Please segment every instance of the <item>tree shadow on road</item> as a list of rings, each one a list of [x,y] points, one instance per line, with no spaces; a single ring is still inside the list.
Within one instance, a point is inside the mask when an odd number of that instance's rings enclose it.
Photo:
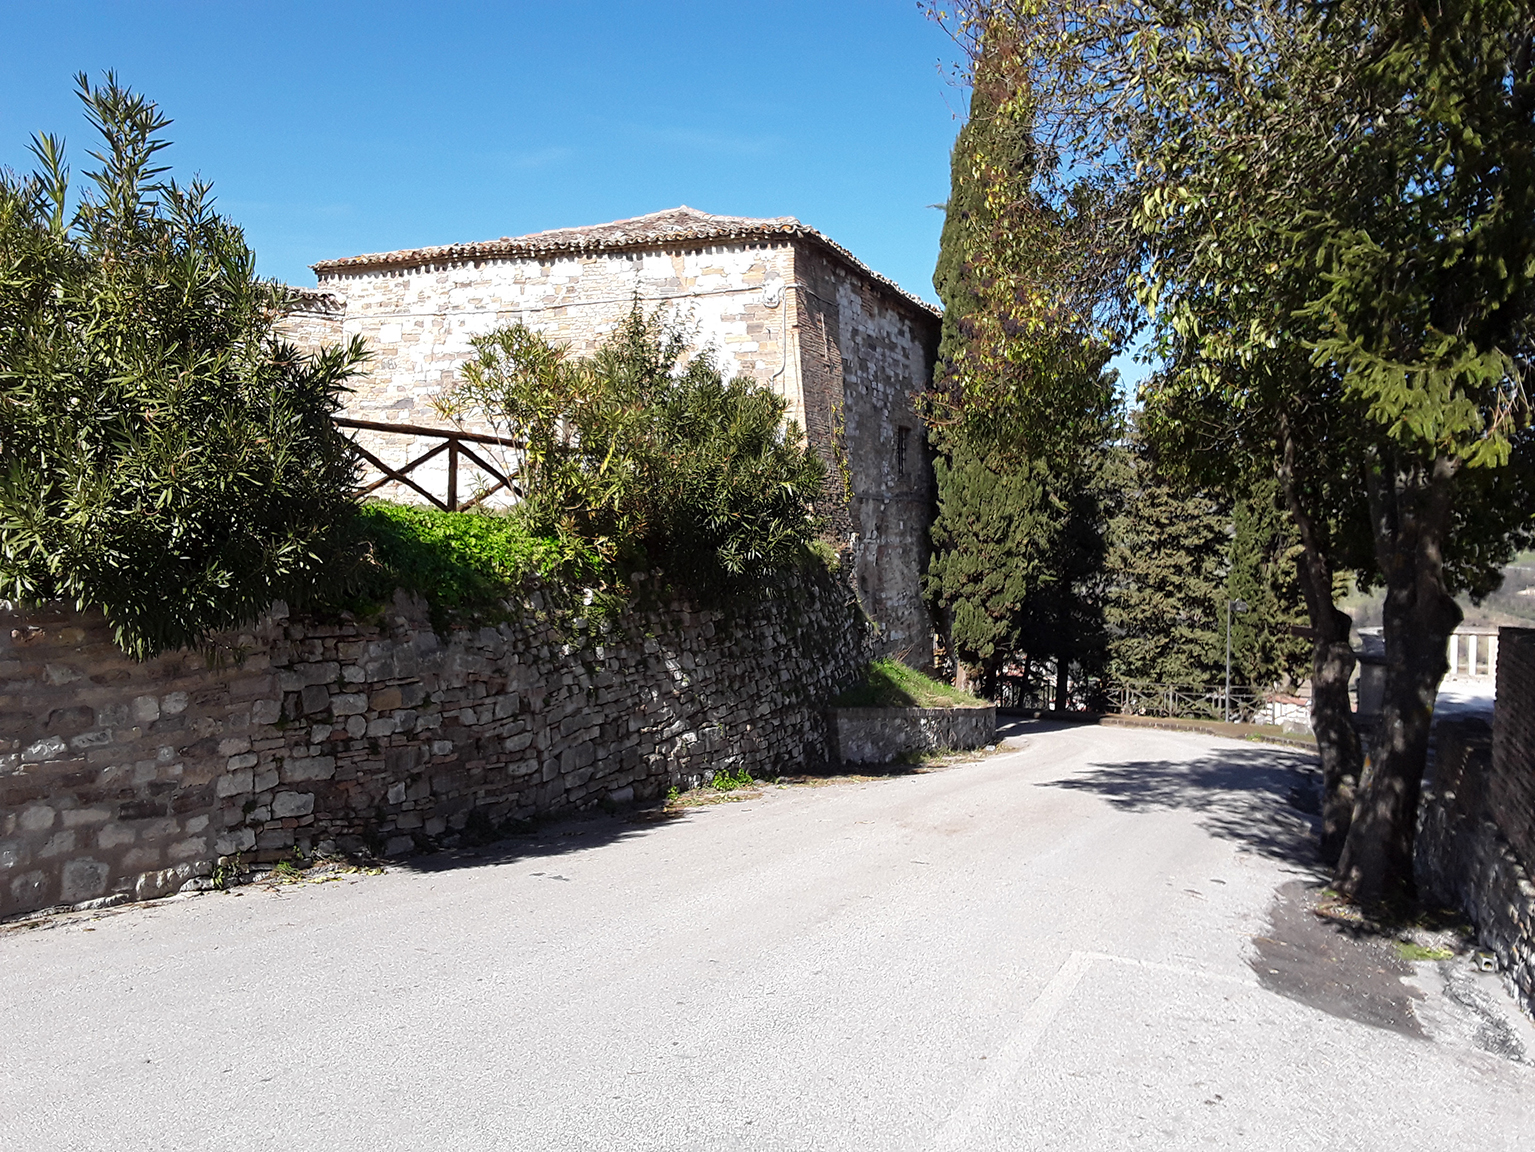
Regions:
[[[423,872],[447,871],[467,867],[484,867],[561,856],[643,836],[661,824],[686,818],[686,814],[655,807],[616,813],[566,814],[530,822],[525,829],[497,835],[489,843],[439,848],[391,859],[391,867]]]
[[[1089,770],[1038,785],[1096,793],[1118,809],[1132,812],[1181,809],[1200,813],[1199,824],[1214,836],[1240,843],[1251,852],[1313,870],[1318,864],[1318,773],[1313,755],[1271,747],[1234,747],[1191,761],[1146,760],[1091,765]]]
[[[749,787],[734,792],[714,792],[705,787],[684,795],[681,803],[648,802],[615,810],[559,813],[515,825],[487,826],[476,837],[473,825],[464,832],[465,841],[442,847],[422,836],[416,852],[388,859],[389,866],[414,871],[433,872],[551,858],[644,836],[667,824],[694,819],[703,809],[760,798],[761,792]],[[776,777],[776,783],[812,787],[926,773],[938,769],[923,763],[876,765],[830,763],[800,767],[794,775]]]

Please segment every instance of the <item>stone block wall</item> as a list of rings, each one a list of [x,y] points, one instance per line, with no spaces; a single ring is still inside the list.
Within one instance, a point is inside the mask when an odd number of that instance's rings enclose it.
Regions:
[[[795,279],[799,380],[810,443],[821,447],[828,466],[829,519],[840,536],[852,543],[852,576],[867,612],[880,626],[875,642],[881,655],[898,655],[917,666],[932,659],[933,626],[920,583],[930,551],[929,531],[935,506],[935,484],[924,424],[915,411],[915,398],[931,381],[939,331],[937,317],[878,287],[819,249],[804,245],[795,252]],[[834,443],[844,458],[839,462],[830,448]]]
[[[491,835],[514,820],[657,797],[725,768],[772,776],[834,755],[822,704],[857,677],[869,655],[864,619],[844,586],[820,577],[741,608],[706,610],[680,603],[624,614],[604,629],[546,607],[539,593],[510,608],[507,622],[437,634],[420,603],[399,596],[377,621],[290,619],[281,605],[248,634],[224,637],[221,662],[184,652],[137,664],[114,649],[102,618],[56,606],[5,610],[0,617],[0,918],[58,905],[158,897],[212,872],[220,860],[271,861],[294,852],[363,851],[395,855]]]
[[[701,245],[682,251],[608,251],[341,270],[327,273],[308,299],[341,301],[328,330],[312,322],[313,306],[283,322],[296,343],[312,335],[338,342],[360,335],[374,354],[363,375],[352,381],[344,415],[355,419],[427,427],[443,426],[432,402],[456,383],[460,366],[472,355],[472,338],[519,321],[582,354],[593,352],[628,316],[637,297],[647,311],[663,306],[694,330],[697,346],[713,350],[727,375],[747,375],[785,395],[791,419],[805,422],[801,398],[785,383],[786,325],[783,285],[792,275],[792,249],[786,242],[756,242],[727,245]],[[434,440],[408,434],[358,431],[357,442],[385,463],[397,468],[437,445]],[[447,490],[445,456],[416,469],[416,480],[441,499]],[[412,501],[420,498],[403,486],[390,483],[379,490],[380,497]],[[495,433],[503,430],[470,422],[470,430]],[[490,462],[504,470],[513,461],[504,455]]]
[[[312,354],[344,343],[342,324],[345,312],[344,303],[336,296],[313,289],[293,289],[294,304],[278,323],[277,331],[281,338],[295,345],[300,351]]]
[[[714,349],[728,374],[741,373],[768,385],[782,371],[785,352],[780,287],[792,277],[792,249],[786,242],[752,242],[726,245],[701,245],[678,251],[600,251],[536,257],[515,257],[411,266],[343,269],[326,273],[318,289],[345,302],[339,332],[343,337],[362,336],[377,356],[348,399],[348,414],[370,420],[436,424],[430,400],[456,381],[459,366],[472,355],[471,338],[505,325],[520,321],[583,354],[591,352],[628,317],[637,296],[648,311],[664,303],[679,319],[693,324],[699,346]]]
[[[971,750],[995,743],[998,711],[994,705],[945,708],[836,708],[832,712],[840,758],[847,763],[894,763],[914,754],[944,750]]]
[[[1535,629],[1501,629],[1495,718],[1491,729],[1478,720],[1436,726],[1433,762],[1421,806],[1414,867],[1421,896],[1464,911],[1475,926],[1481,943],[1497,956],[1500,968],[1526,1011],[1535,1016],[1535,882],[1530,878],[1535,861],[1535,661]]]

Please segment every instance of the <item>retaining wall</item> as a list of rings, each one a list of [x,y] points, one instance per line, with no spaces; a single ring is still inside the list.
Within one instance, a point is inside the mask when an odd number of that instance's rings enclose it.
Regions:
[[[163,896],[230,859],[269,861],[294,852],[371,851],[390,856],[492,836],[513,821],[592,806],[653,798],[724,768],[771,776],[834,755],[823,704],[858,676],[870,654],[865,620],[846,587],[829,577],[788,584],[774,596],[737,609],[701,610],[682,603],[626,613],[602,631],[569,614],[546,610],[540,594],[509,608],[507,623],[436,633],[421,603],[400,595],[377,621],[291,619],[281,605],[246,634],[222,637],[223,664],[184,652],[137,664],[113,647],[103,618],[58,606],[0,611],[0,917],[61,905]]]
[[[1526,1011],[1535,1014],[1535,884],[1531,880],[1531,867],[1535,862],[1535,630],[1505,628],[1500,631],[1495,718],[1491,729],[1479,720],[1440,724],[1436,729],[1432,774],[1425,789],[1416,844],[1415,869],[1421,896],[1462,910],[1474,923],[1481,943],[1497,956],[1499,966]]]
[[[994,705],[970,707],[934,708],[840,708],[832,710],[840,759],[849,763],[892,763],[912,754],[947,749],[973,749],[992,743],[995,738],[997,709]]]

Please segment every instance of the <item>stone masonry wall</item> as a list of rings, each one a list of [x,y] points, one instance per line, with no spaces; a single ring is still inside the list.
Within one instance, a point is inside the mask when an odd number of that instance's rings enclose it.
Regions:
[[[792,275],[792,252],[787,243],[757,242],[669,251],[592,252],[545,258],[502,258],[408,267],[350,269],[325,275],[317,291],[343,301],[334,338],[362,337],[374,354],[365,375],[353,380],[345,414],[353,419],[431,427],[443,426],[432,401],[455,384],[460,365],[471,356],[473,337],[519,321],[582,354],[592,352],[629,314],[636,296],[648,311],[663,305],[694,329],[696,346],[713,350],[728,373],[748,375],[785,396],[791,418],[804,423],[803,404],[786,371],[784,284]],[[358,443],[394,468],[436,446],[429,438],[361,431]],[[446,492],[445,457],[417,469],[418,480],[440,497]],[[407,489],[391,484],[378,492],[389,499],[418,499]],[[302,332],[321,331],[311,323]]]
[[[835,755],[822,704],[857,676],[869,654],[862,616],[844,587],[826,577],[737,610],[701,610],[682,604],[626,613],[605,631],[546,608],[536,593],[506,623],[436,634],[419,604],[401,595],[377,622],[292,620],[281,606],[248,634],[224,637],[226,659],[212,668],[203,657],[183,652],[136,664],[114,649],[102,618],[56,606],[0,612],[0,918],[52,906],[164,896],[237,854],[245,862],[274,860],[293,851],[373,851],[391,856],[493,834],[513,820],[657,797],[672,785],[687,787],[724,768],[770,776]]]
[[[342,324],[345,310],[343,302],[334,295],[310,289],[295,290],[296,299],[295,304],[276,325],[280,336],[306,353],[315,353],[325,348],[343,344]]]
[[[856,276],[845,264],[807,246],[796,250],[797,336],[807,425],[812,445],[838,445],[849,474],[844,479],[839,462],[828,453],[828,483],[839,488],[850,482],[851,494],[843,492],[833,519],[853,545],[852,575],[867,611],[880,627],[874,644],[881,655],[903,655],[910,664],[925,665],[932,657],[933,628],[920,581],[930,550],[929,536],[935,500],[935,482],[923,423],[916,414],[914,398],[931,380],[939,333],[938,318]]]
[[[1496,955],[1502,972],[1527,1012],[1535,1015],[1535,884],[1530,880],[1535,857],[1531,849],[1535,817],[1535,720],[1535,629],[1501,629],[1495,717],[1491,731],[1479,720],[1437,725],[1430,778],[1425,789],[1416,844],[1415,871],[1422,896],[1463,910],[1475,925],[1480,941]]]
[[[995,742],[998,712],[994,705],[939,708],[896,708],[866,707],[833,709],[832,714],[840,760],[847,763],[894,763],[915,753],[979,748]]]

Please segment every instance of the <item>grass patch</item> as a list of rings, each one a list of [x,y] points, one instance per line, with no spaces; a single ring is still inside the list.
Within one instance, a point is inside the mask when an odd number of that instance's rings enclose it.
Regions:
[[[1395,945],[1397,952],[1403,960],[1412,961],[1437,961],[1450,959],[1454,956],[1454,952],[1448,948],[1436,947],[1427,947],[1413,942],[1403,941],[1397,941]]]
[[[360,600],[385,601],[397,587],[420,594],[437,608],[456,609],[494,604],[536,577],[556,581],[578,580],[597,571],[597,555],[574,541],[531,534],[519,517],[486,511],[446,512],[432,508],[371,501],[360,507],[355,528],[368,553],[357,591]]]
[[[932,708],[981,706],[987,703],[966,692],[936,680],[898,661],[887,658],[875,661],[869,667],[863,679],[838,696],[833,703],[838,707],[911,707]]]

